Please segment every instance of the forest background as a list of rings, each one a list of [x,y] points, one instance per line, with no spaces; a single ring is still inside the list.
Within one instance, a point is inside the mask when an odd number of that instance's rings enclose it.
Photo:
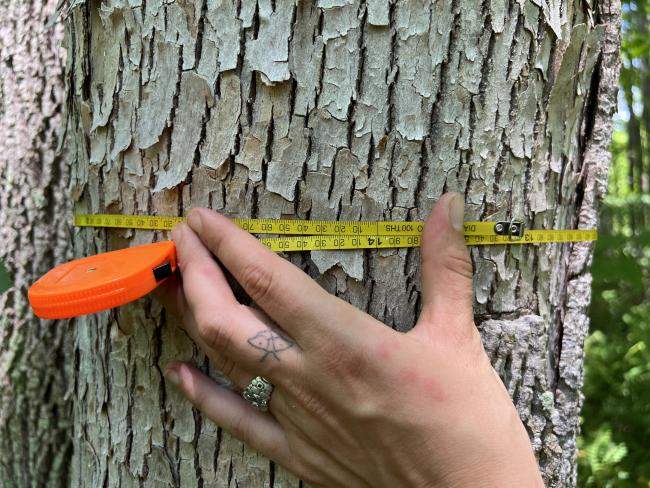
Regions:
[[[593,263],[593,291],[590,334],[586,344],[584,403],[579,461],[579,485],[586,487],[650,487],[650,461],[648,440],[650,436],[650,1],[644,0],[623,2],[622,59],[618,110],[612,144],[612,159],[607,196],[601,210],[600,232]]]

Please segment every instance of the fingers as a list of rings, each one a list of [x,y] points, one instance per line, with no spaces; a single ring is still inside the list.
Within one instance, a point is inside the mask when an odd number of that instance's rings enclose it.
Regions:
[[[353,307],[329,294],[297,267],[273,253],[252,236],[218,213],[205,209],[195,209],[188,215],[188,223],[207,247],[232,274],[252,299],[274,320],[302,345],[303,340],[316,336],[317,341],[322,340],[323,334],[336,323],[346,324],[360,313]]]
[[[421,251],[422,283],[423,308],[418,327],[426,327],[434,323],[455,324],[459,322],[473,324],[472,303],[472,279],[473,269],[468,250],[463,238],[464,203],[462,195],[455,193],[449,193],[442,196],[432,210],[424,228]]]
[[[186,225],[181,223],[172,230],[172,238],[176,245],[178,265],[183,279],[183,287],[185,292],[192,297],[188,300],[191,306],[200,307],[204,305],[210,305],[212,309],[218,308],[222,314],[231,312],[239,305],[223,273],[208,250],[202,244],[200,240]]]
[[[267,457],[291,469],[291,455],[284,431],[275,419],[270,415],[253,409],[248,402],[235,393],[225,388],[221,387],[197,369],[183,363],[172,363],[166,367],[165,377],[181,390],[191,403],[208,417],[231,434]]]
[[[255,311],[237,302],[221,270],[209,252],[190,228],[183,224],[174,229],[173,236],[177,247],[178,261],[182,276],[182,290],[169,290],[172,297],[169,301],[173,304],[182,319],[184,328],[196,343],[212,358],[217,358],[216,365],[222,368],[224,374],[228,375],[233,362],[248,370],[257,371],[273,379],[285,377],[287,372],[294,367],[297,360],[298,350],[294,341],[279,331],[273,329],[271,324],[262,321]]]
[[[165,309],[178,319],[180,319],[184,329],[196,344],[206,355],[214,367],[222,374],[232,382],[233,386],[241,390],[247,383],[253,375],[241,367],[231,358],[226,354],[218,355],[209,347],[205,343],[198,333],[198,328],[192,316],[188,311],[188,306],[177,276],[173,276],[155,290],[156,297],[164,304]]]

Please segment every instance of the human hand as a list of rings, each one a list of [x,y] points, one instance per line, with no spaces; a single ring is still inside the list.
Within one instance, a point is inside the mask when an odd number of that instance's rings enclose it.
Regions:
[[[173,279],[166,288],[166,305],[181,318],[187,332],[240,391],[256,376],[264,376],[275,386],[267,413],[256,410],[236,392],[220,386],[197,369],[184,363],[171,363],[166,370],[166,378],[179,387],[199,410],[242,441],[312,484],[331,487],[543,486],[527,434],[501,381],[490,364],[473,321],[472,304],[472,265],[462,236],[463,202],[459,194],[447,194],[435,205],[425,227],[422,244],[422,312],[414,329],[400,334],[324,290],[297,267],[268,250],[252,236],[221,215],[206,209],[192,210],[186,223],[173,229],[182,281]],[[239,304],[215,258],[227,269],[260,309]]]

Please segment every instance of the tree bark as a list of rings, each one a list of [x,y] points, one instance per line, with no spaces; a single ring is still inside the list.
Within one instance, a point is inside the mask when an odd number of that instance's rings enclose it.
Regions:
[[[615,107],[619,10],[618,0],[576,4],[568,1],[504,2],[402,0],[238,1],[73,1],[67,23],[72,196],[76,211],[182,215],[191,207],[204,206],[241,217],[336,219],[423,219],[444,190],[465,193],[468,220],[522,218],[530,228],[595,227],[597,202],[605,188],[611,115]],[[72,484],[80,486],[299,486],[298,480],[227,435],[193,409],[162,379],[162,367],[172,359],[191,360],[217,376],[201,353],[157,304],[144,300],[125,307],[76,320]],[[575,486],[576,439],[581,399],[583,342],[588,326],[591,244],[473,248],[476,320],[493,363],[503,379],[528,430],[546,482],[552,486]],[[413,326],[420,307],[418,250],[396,250],[299,253],[286,256],[329,290],[401,332]],[[74,232],[75,252],[80,255],[166,238],[161,232],[83,229]]]
[[[66,396],[72,376],[64,357],[72,351],[72,330],[66,321],[46,322],[35,319],[27,303],[27,289],[35,279],[57,263],[71,256],[69,226],[71,204],[66,194],[68,166],[57,147],[63,124],[64,85],[63,80],[65,52],[62,45],[63,27],[45,28],[46,22],[55,11],[56,1],[0,1],[0,213],[0,258],[12,276],[13,287],[0,296],[0,484],[4,487],[67,486],[72,449],[70,403]]]

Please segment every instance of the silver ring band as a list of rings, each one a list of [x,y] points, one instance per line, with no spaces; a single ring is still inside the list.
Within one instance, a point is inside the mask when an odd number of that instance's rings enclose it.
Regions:
[[[251,380],[242,393],[242,397],[250,403],[253,408],[262,411],[267,411],[269,402],[274,387],[268,380],[261,376],[257,376]]]

